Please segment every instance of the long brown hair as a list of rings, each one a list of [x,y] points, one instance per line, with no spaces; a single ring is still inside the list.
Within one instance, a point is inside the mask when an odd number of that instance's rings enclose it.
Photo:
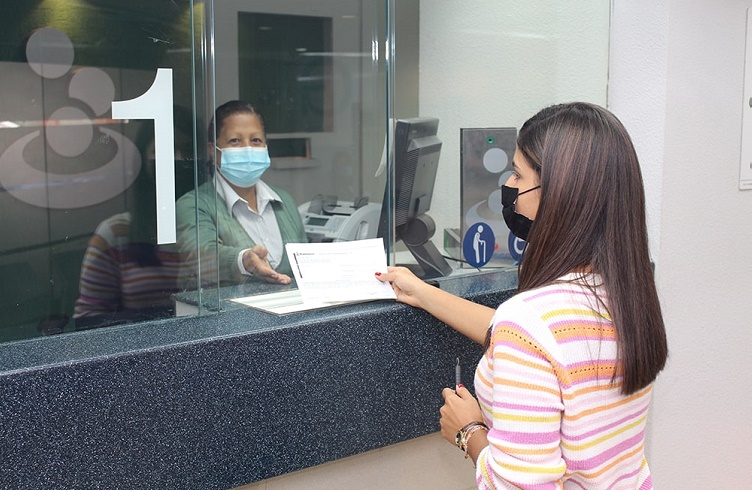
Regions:
[[[643,183],[637,156],[627,131],[614,115],[601,107],[586,103],[571,103],[548,107],[529,119],[520,130],[517,143],[520,150],[540,176],[541,194],[539,207],[529,234],[519,273],[519,292],[550,284],[569,272],[591,270],[600,275],[606,292],[608,308],[617,336],[619,373],[622,377],[622,394],[631,394],[649,385],[664,367],[668,353],[667,339],[649,256]]]

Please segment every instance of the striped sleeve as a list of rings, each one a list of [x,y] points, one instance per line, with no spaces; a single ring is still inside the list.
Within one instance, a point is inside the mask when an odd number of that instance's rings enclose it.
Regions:
[[[537,340],[513,318],[495,323],[490,347],[481,363],[476,381],[482,383],[486,389],[478,389],[479,402],[490,420],[489,445],[479,456],[476,467],[476,475],[479,488],[493,488],[550,489],[561,488],[561,480],[567,469],[561,453],[560,429],[563,410],[562,397],[557,376],[550,357]],[[526,322],[530,322],[533,315],[527,315]]]
[[[90,240],[84,256],[81,272],[79,287],[79,293],[74,310],[74,317],[93,316],[115,311],[119,309],[121,293],[120,285],[121,281],[118,260],[112,242],[116,240],[117,236],[127,235],[127,226],[124,215],[118,215],[102,223]]]
[[[558,488],[652,488],[652,481],[644,453],[646,424],[652,385],[629,395],[621,394],[621,378],[618,371],[616,333],[606,306],[607,296],[575,281],[568,280],[519,294],[501,305],[494,316],[491,343],[476,371],[475,384],[476,395],[489,427],[488,445],[478,457],[476,473],[479,488],[553,489]]]

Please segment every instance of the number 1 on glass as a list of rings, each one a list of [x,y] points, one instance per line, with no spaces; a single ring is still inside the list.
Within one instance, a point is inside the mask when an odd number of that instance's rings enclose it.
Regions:
[[[175,190],[173,104],[172,69],[164,68],[159,68],[152,86],[143,94],[136,98],[124,101],[112,101],[112,119],[150,119],[154,121],[156,168],[157,244],[163,244],[176,243]]]

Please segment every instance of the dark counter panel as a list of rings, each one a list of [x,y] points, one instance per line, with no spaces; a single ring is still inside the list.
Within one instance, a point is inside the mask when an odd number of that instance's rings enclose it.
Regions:
[[[455,358],[461,357],[464,384],[472,388],[472,374],[483,350],[421,310],[385,301],[279,317],[243,308],[204,317],[179,318],[135,326],[124,326],[7,344],[0,348],[4,372],[0,374],[0,438],[4,463],[0,469],[0,488],[230,488],[378,448],[437,431],[442,388],[453,385]],[[495,273],[442,280],[442,288],[494,307],[514,292],[515,273]]]

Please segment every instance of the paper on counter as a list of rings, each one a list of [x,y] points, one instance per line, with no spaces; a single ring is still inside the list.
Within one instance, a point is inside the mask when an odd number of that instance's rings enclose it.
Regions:
[[[374,275],[376,271],[387,272],[386,257],[382,238],[364,240],[323,243],[286,243],[286,252],[304,303],[325,303],[355,301],[364,301],[380,299],[397,299],[390,284],[379,281]]]
[[[229,300],[237,303],[274,314],[281,315],[324,308],[329,308],[341,304],[348,304],[357,303],[352,301],[321,303],[304,303],[299,290],[295,289],[286,291],[257,295],[241,298],[236,298]]]

